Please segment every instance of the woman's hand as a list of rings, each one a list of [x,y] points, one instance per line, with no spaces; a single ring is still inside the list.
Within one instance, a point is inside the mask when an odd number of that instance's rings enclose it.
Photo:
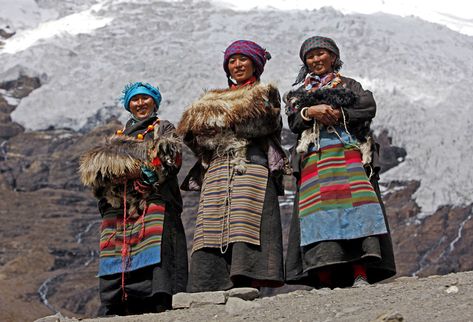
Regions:
[[[325,104],[318,104],[320,105],[315,105],[308,108],[306,114],[307,117],[314,118],[325,126],[337,124],[341,116],[341,112],[339,108],[334,108],[329,105]]]

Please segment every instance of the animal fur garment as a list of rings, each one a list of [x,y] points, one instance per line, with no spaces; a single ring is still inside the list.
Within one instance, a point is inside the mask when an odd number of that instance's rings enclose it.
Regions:
[[[279,92],[274,85],[257,84],[253,86],[247,86],[236,89],[212,90],[205,93],[184,112],[176,131],[185,137],[193,137],[191,149],[202,161],[205,168],[215,152],[232,154],[232,161],[236,166],[236,171],[243,172],[246,155],[246,147],[249,139],[264,136],[273,133],[279,119],[280,111],[280,105]]]
[[[130,205],[130,214],[138,209],[143,209],[146,197],[153,189],[138,189],[133,185],[133,181],[141,177],[141,167],[145,166],[151,169],[157,175],[158,179],[157,185],[163,182],[167,174],[167,168],[173,166],[177,155],[181,153],[181,143],[180,139],[174,136],[164,137],[151,140],[140,140],[127,136],[119,135],[121,136],[114,135],[106,140],[104,143],[88,151],[80,158],[80,170],[82,184],[92,187],[94,193],[97,198],[105,197],[110,204],[114,207],[119,207],[123,200],[125,182],[127,182],[127,190],[126,188],[127,201]],[[161,164],[155,166],[150,162],[157,157],[161,160]]]
[[[311,92],[307,92],[305,89],[301,88],[298,90],[289,92],[286,99],[291,102],[299,112],[302,108],[322,104],[327,104],[335,107],[346,108],[350,108],[354,106],[358,99],[356,95],[351,90],[343,88],[321,89]],[[307,153],[310,144],[318,142],[319,137],[320,125],[315,121],[312,128],[304,130],[301,134],[296,150],[299,153]],[[371,146],[373,142],[371,138],[367,137],[358,147],[362,155],[362,160],[363,164],[369,164],[372,159],[372,151]],[[343,120],[345,128],[347,128],[346,120],[343,115]],[[336,131],[333,127],[329,127],[329,130]]]
[[[298,111],[304,107],[309,107],[315,105],[322,104],[326,104],[330,105],[334,107],[350,107],[354,105],[357,101],[357,97],[351,90],[343,88],[321,89],[311,92],[306,91],[305,89],[301,88],[301,89],[294,91],[289,92],[287,95],[287,100],[291,101],[297,107]]]

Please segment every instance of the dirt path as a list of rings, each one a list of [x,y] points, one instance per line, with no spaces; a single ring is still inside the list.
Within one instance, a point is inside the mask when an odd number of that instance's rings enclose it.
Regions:
[[[209,305],[165,312],[160,314],[150,314],[138,316],[86,319],[81,321],[88,322],[133,322],[166,321],[223,321],[227,322],[238,321],[368,321],[420,321],[473,321],[473,271],[442,276],[433,276],[426,278],[400,278],[390,283],[374,285],[361,288],[327,290],[297,291],[291,293],[248,301],[239,300],[230,304],[230,300],[224,305]],[[60,321],[70,321],[75,319],[60,318]],[[46,319],[42,321],[58,321]]]

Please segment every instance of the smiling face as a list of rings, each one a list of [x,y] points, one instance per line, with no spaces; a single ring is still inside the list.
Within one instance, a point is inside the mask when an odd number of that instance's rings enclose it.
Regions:
[[[333,72],[333,65],[336,59],[336,55],[330,51],[326,49],[316,48],[311,50],[306,54],[305,59],[306,65],[310,71],[319,76],[322,76],[328,73]]]
[[[155,110],[156,106],[155,102],[151,96],[144,94],[137,94],[130,99],[129,105],[130,111],[137,119],[141,120],[145,119],[150,116],[153,112]]]
[[[231,78],[235,80],[238,85],[242,85],[252,77],[255,71],[252,60],[247,56],[240,54],[232,55],[228,61],[228,69],[230,73]]]

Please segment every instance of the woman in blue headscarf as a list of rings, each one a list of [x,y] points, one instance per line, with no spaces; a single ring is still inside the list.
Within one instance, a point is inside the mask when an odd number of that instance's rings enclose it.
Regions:
[[[187,283],[187,250],[185,236],[180,216],[182,209],[182,202],[177,177],[181,164],[181,143],[175,132],[175,127],[169,122],[161,119],[156,115],[162,98],[158,88],[146,83],[137,82],[124,87],[122,100],[125,108],[131,115],[124,128],[106,142],[85,154],[81,160],[81,177],[83,182],[93,188],[95,195],[99,200],[99,209],[102,216],[99,265],[99,289],[103,315],[120,315],[158,312],[171,308],[171,299],[173,294],[184,291]]]

